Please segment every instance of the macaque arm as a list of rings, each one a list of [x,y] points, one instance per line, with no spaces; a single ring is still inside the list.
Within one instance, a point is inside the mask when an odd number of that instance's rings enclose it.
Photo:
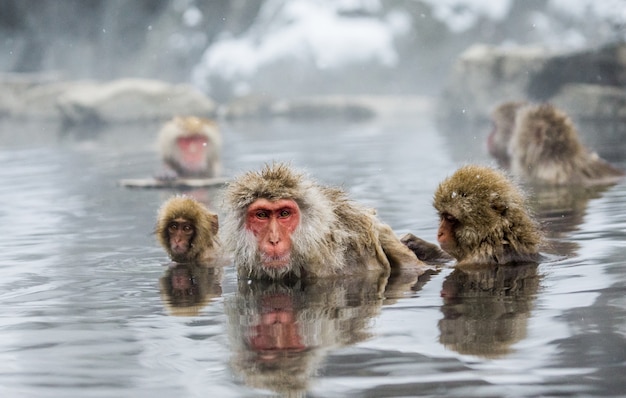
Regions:
[[[388,225],[379,225],[379,240],[383,250],[390,263],[392,269],[398,269],[424,266],[424,263],[417,258],[416,255],[403,244]]]
[[[447,262],[453,260],[453,257],[446,253],[435,244],[426,241],[410,233],[408,233],[401,238],[401,242],[405,245],[422,261],[432,264]]]

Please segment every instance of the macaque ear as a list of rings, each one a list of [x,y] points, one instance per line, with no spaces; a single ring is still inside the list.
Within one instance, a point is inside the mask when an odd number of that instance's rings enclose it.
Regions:
[[[502,215],[506,214],[507,206],[505,202],[500,194],[496,192],[492,192],[489,197],[490,207],[499,214]]]

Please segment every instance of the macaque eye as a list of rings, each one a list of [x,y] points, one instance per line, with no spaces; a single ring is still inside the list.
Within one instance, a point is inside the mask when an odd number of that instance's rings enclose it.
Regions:
[[[280,211],[279,216],[283,218],[288,217],[292,214],[291,213],[289,210],[284,209]]]
[[[188,233],[192,233],[194,230],[192,226],[188,224],[184,225],[182,229],[183,229],[184,232]]]
[[[168,225],[168,230],[172,231],[176,231],[178,228],[178,223],[173,222]]]
[[[441,215],[441,218],[446,220],[447,221],[451,223],[456,223],[457,221],[457,219],[453,216],[449,214],[446,213]]]
[[[258,218],[268,218],[268,214],[267,211],[264,210],[260,210],[256,212],[255,216]]]

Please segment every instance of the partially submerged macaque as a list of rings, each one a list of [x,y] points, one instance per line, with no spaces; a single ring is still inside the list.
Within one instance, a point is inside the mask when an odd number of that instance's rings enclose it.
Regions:
[[[566,113],[549,104],[527,104],[520,102],[511,102],[500,105],[493,113],[494,129],[488,139],[488,150],[502,167],[509,167],[512,174],[532,183],[550,185],[589,185],[614,183],[624,175],[623,171],[616,168],[585,147],[580,140],[576,128]]]
[[[440,216],[440,223],[438,231],[438,241],[442,249],[451,255],[460,263],[503,264],[513,262],[538,261],[540,257],[538,251],[542,236],[535,221],[530,216],[527,209],[524,195],[504,174],[492,168],[474,165],[467,165],[459,169],[451,176],[440,183],[434,195],[434,206]]]
[[[240,277],[279,279],[285,277],[323,277],[364,273],[370,271],[389,273],[405,268],[416,269],[423,265],[407,247],[401,243],[389,226],[380,221],[373,210],[351,201],[342,189],[320,185],[282,162],[264,166],[260,171],[245,173],[230,183],[226,189],[225,204],[226,220],[224,224],[226,244],[233,252]]]
[[[213,120],[191,116],[176,117],[166,123],[159,132],[158,144],[163,162],[168,166],[175,175],[167,175],[168,178],[211,178],[216,177],[220,174],[221,164],[220,158],[221,150],[221,136],[217,125]]]
[[[218,228],[218,218],[216,214],[209,211],[204,205],[189,196],[175,196],[164,203],[158,212],[157,221],[155,232],[158,240],[173,261],[180,263],[188,263],[193,262],[202,263],[217,259],[219,255]]]

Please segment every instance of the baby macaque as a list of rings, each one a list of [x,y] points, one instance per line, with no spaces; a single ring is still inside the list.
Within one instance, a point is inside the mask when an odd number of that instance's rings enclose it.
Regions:
[[[226,244],[233,251],[240,278],[279,279],[287,277],[324,277],[364,273],[368,271],[387,273],[398,271],[402,268],[416,269],[424,265],[395,235],[389,226],[380,221],[373,210],[352,202],[342,189],[320,185],[282,162],[265,166],[262,170],[241,175],[229,184],[226,190],[225,205],[226,220],[224,224]]]
[[[205,263],[218,258],[219,244],[217,235],[218,231],[218,216],[211,212],[203,205],[191,197],[183,196],[175,196],[164,203],[158,213],[155,232],[158,240],[173,261],[179,263]]]
[[[161,178],[211,178],[216,177],[220,174],[221,168],[220,156],[221,152],[221,136],[217,125],[213,120],[191,116],[176,117],[166,123],[162,128],[159,134],[158,141],[160,151],[163,162],[169,167],[169,173],[165,173]]]
[[[611,184],[616,182],[624,175],[623,171],[616,168],[585,147],[581,142],[574,124],[566,113],[549,104],[529,104],[512,102],[503,104],[493,112],[494,129],[488,139],[488,150],[501,166],[510,168],[512,174],[521,178],[528,182],[543,185],[580,185]]]
[[[467,165],[459,169],[450,177],[441,182],[434,195],[434,206],[440,216],[440,223],[438,231],[438,241],[442,249],[455,258],[458,263],[503,264],[513,262],[530,262],[539,260],[538,248],[543,238],[535,221],[530,216],[527,209],[524,195],[504,174],[492,168],[474,165]]]

